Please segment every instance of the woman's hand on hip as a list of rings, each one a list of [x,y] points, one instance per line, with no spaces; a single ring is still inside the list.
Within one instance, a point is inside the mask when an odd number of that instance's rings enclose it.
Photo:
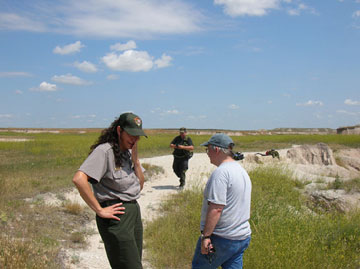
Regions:
[[[102,208],[102,210],[97,213],[98,216],[103,218],[107,218],[112,219],[119,220],[121,219],[117,216],[115,215],[120,215],[125,214],[125,207],[122,207],[122,203],[118,203],[104,208]]]

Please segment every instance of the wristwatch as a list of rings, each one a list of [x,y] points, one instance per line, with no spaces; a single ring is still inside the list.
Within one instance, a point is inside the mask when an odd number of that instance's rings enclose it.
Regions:
[[[206,239],[210,239],[211,236],[210,235],[208,236],[203,235],[205,234],[201,234],[201,241],[205,240]]]

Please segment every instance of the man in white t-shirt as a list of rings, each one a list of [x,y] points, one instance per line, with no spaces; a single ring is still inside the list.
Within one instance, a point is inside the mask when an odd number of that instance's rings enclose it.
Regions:
[[[197,243],[192,263],[192,268],[216,268],[220,266],[225,269],[229,269],[242,268],[243,260],[243,254],[249,245],[251,236],[251,232],[249,220],[250,216],[251,190],[252,186],[251,181],[247,173],[239,163],[234,160],[234,154],[232,151],[234,144],[232,139],[224,133],[217,133],[211,137],[209,141],[205,142],[200,146],[207,146],[206,150],[211,163],[217,166],[215,170],[211,175],[206,185],[204,192],[204,197],[201,214],[201,221],[200,225],[201,235]]]

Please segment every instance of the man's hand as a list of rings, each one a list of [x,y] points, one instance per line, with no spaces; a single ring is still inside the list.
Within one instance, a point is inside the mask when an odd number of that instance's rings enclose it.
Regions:
[[[207,239],[202,239],[201,244],[201,254],[209,254],[209,249],[210,251],[213,247],[213,245],[211,243],[211,239],[209,238],[205,238]]]
[[[131,150],[131,152],[132,162],[135,163],[138,161],[138,156],[137,145],[138,141],[136,141]]]

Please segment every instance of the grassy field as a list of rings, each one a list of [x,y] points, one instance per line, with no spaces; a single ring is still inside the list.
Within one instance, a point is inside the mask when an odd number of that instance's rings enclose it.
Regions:
[[[69,205],[63,197],[63,193],[73,187],[71,180],[75,172],[87,155],[91,144],[97,139],[100,132],[96,131],[81,133],[75,130],[62,133],[32,133],[0,132],[0,138],[25,138],[30,140],[23,142],[0,142],[0,226],[2,231],[0,235],[0,268],[61,268],[61,247],[68,245],[73,247],[85,245],[85,236],[95,231],[84,230],[84,224],[89,221],[93,213],[86,208],[79,208],[75,205]],[[239,151],[263,151],[273,148],[277,149],[289,147],[294,144],[314,144],[320,142],[328,143],[333,149],[344,147],[360,147],[360,136],[352,135],[345,136],[337,135],[276,135],[270,136],[258,135],[233,137]],[[182,197],[174,197],[174,213],[179,213],[184,219],[184,213],[180,209],[191,208],[191,216],[186,216],[185,234],[180,234],[177,240],[179,244],[176,248],[185,250],[178,258],[189,261],[198,232],[198,211],[199,197],[189,198],[198,195],[202,190],[195,190],[191,193],[185,192],[180,195],[188,195],[185,200],[194,200],[194,204],[187,205],[180,202]],[[174,133],[164,133],[150,132],[148,139],[142,138],[139,145],[140,157],[148,157],[172,153],[169,144],[173,137]],[[54,192],[64,202],[62,207],[54,208],[46,205],[40,198],[31,203],[26,202],[25,198],[33,198],[47,192]],[[338,229],[348,229],[350,235],[355,232],[351,226],[350,222],[359,223],[359,218],[349,217],[349,222],[341,215],[339,220],[324,219],[323,226],[329,221],[325,228],[329,231],[337,225],[343,225]],[[207,140],[210,135],[191,135],[195,146],[195,152],[204,152],[199,144]],[[323,237],[319,237],[320,247],[334,248]],[[349,260],[348,248],[343,247],[340,251],[345,260]],[[250,256],[251,251],[256,251],[256,238],[255,229],[252,249],[245,255]],[[267,216],[265,211],[260,211],[255,208],[252,213],[263,217]],[[269,223],[272,219],[256,223],[254,218],[254,228],[265,223]],[[284,229],[288,228],[290,232],[293,228],[289,222]],[[182,246],[185,236],[189,247]],[[248,258],[248,262],[260,259],[261,253],[258,258]],[[342,239],[340,231],[336,240]],[[271,236],[271,227],[269,226],[268,236]],[[347,243],[353,239],[345,237]],[[319,229],[319,236],[325,233]],[[180,208],[179,204],[185,205]],[[341,252],[347,250],[345,254]],[[262,259],[266,259],[267,254]],[[171,224],[166,226],[175,226]]]
[[[296,184],[289,174],[274,168],[263,169],[259,168],[249,173],[253,184],[251,216],[252,238],[249,249],[244,254],[244,268],[360,268],[360,211],[352,212],[346,215],[334,211],[325,213],[321,210],[317,210],[312,206],[313,211],[309,209],[307,201],[296,189]],[[191,268],[191,261],[196,243],[199,236],[199,228],[202,194],[201,190],[187,190],[173,196],[162,208],[164,215],[147,225],[145,237],[146,241],[146,246],[151,252],[149,256],[156,268]]]

